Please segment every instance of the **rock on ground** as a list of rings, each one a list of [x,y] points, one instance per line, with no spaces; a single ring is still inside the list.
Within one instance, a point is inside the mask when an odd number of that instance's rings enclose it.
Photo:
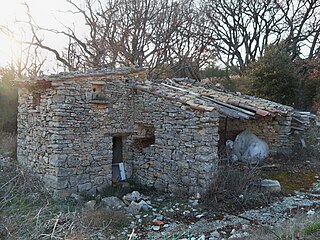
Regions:
[[[104,197],[106,198],[102,198],[101,201],[102,205],[103,205],[113,210],[119,210],[124,208],[125,206],[125,205],[119,198],[115,197]]]

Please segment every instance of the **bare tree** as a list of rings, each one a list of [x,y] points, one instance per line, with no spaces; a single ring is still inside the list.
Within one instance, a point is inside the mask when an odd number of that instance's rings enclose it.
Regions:
[[[14,53],[11,53],[10,60],[10,67],[17,77],[21,77],[25,75],[38,75],[42,73],[42,68],[45,63],[46,58],[42,56],[40,49],[34,45],[34,37],[29,41],[25,42],[26,34],[21,28],[18,34],[12,30],[5,26],[0,26],[0,32],[8,37],[12,41],[16,43],[15,46]]]
[[[213,34],[213,39],[212,43],[217,52],[217,56],[225,65],[237,68],[241,73],[250,62],[254,61],[262,55],[267,45],[276,44],[283,42],[286,49],[291,55],[293,59],[300,57],[302,52],[299,50],[303,47],[307,49],[309,58],[311,58],[316,54],[319,47],[319,33],[320,29],[319,10],[320,2],[317,0],[259,0],[255,1],[249,0],[218,0],[214,1],[208,0],[203,0],[201,6],[211,24],[210,28]]]
[[[243,72],[249,63],[254,61],[263,55],[266,46],[282,42],[293,59],[306,55],[309,59],[319,56],[320,50],[319,36],[320,32],[319,12],[320,0],[203,0],[199,1],[185,0],[66,0],[73,9],[67,12],[78,18],[83,18],[87,31],[84,35],[78,32],[74,25],[70,26],[62,25],[62,30],[50,29],[45,26],[39,26],[34,20],[27,4],[28,20],[20,23],[28,25],[32,38],[28,41],[24,41],[26,49],[33,53],[33,59],[27,59],[28,64],[37,61],[38,67],[43,62],[39,56],[42,49],[54,54],[56,59],[65,69],[70,71],[97,68],[121,66],[145,66],[152,72],[157,72],[162,69],[174,71],[176,75],[190,75],[195,78],[200,78],[199,70],[215,57],[228,68],[238,69],[239,74]],[[62,36],[68,39],[65,48],[60,50],[48,44],[44,36],[49,33]],[[34,67],[32,71],[39,72],[40,70]]]
[[[182,1],[179,7],[179,14],[176,15],[179,17],[179,23],[171,38],[172,40],[172,47],[168,48],[167,51],[170,65],[174,67],[176,71],[181,72],[180,75],[189,75],[196,79],[200,79],[199,70],[207,64],[213,57],[213,53],[210,46],[211,38],[210,39],[211,33],[207,23],[203,17],[197,5],[190,1]]]
[[[320,18],[320,1],[316,0],[277,0],[276,5],[280,11],[283,16],[283,20],[282,24],[287,28],[281,33],[283,40],[284,38],[287,51],[291,53],[293,59],[294,59],[302,55],[301,48],[305,47],[304,48],[306,53],[305,54],[310,60],[319,49]]]
[[[37,25],[27,7],[29,19],[27,23],[34,37],[34,45],[54,53],[58,61],[69,70],[95,68],[134,65],[148,67],[151,71],[155,69],[164,68],[172,64],[184,62],[192,72],[192,67],[200,68],[206,62],[209,57],[208,51],[209,47],[207,35],[208,29],[204,24],[201,28],[199,14],[199,10],[192,0],[181,0],[177,1],[169,0],[105,0],[83,0],[80,6],[76,0],[67,0],[74,10],[69,12],[83,18],[88,30],[86,37],[80,37],[74,27],[64,26],[64,30],[50,29]],[[68,38],[69,42],[64,50],[60,52],[53,47],[47,45],[44,38],[39,37],[43,31],[62,35]],[[197,74],[192,74],[198,78]]]
[[[201,6],[211,24],[210,28],[213,34],[212,44],[216,50],[218,59],[228,66],[235,67],[241,71],[243,71],[248,63],[254,60],[261,55],[267,45],[272,43],[276,43],[280,41],[278,33],[283,31],[279,23],[284,16],[278,16],[279,11],[276,7],[273,0],[259,0],[255,1],[247,0],[220,0],[214,1],[208,0],[204,0]]]

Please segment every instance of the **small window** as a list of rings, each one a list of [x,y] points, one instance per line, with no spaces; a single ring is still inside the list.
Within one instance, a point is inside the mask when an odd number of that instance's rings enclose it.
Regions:
[[[33,109],[37,109],[35,108],[40,105],[41,94],[37,92],[33,92],[32,97],[32,105]]]
[[[103,88],[104,85],[100,84],[93,84],[92,87],[92,100],[105,100],[105,95],[103,91],[102,92]]]
[[[136,128],[137,135],[134,138],[134,145],[136,149],[141,150],[148,147],[153,144],[155,143],[155,129],[153,125],[143,124],[139,124],[135,126]]]

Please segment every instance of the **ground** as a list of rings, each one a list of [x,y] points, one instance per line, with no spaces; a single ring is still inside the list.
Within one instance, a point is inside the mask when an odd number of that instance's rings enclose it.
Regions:
[[[0,239],[161,239],[165,240],[176,239],[320,239],[320,216],[319,212],[320,200],[320,162],[317,158],[319,152],[318,139],[318,128],[303,134],[294,134],[295,142],[294,154],[277,156],[269,159],[261,166],[249,167],[245,165],[221,163],[220,179],[214,183],[208,192],[199,199],[185,195],[183,191],[177,195],[159,193],[142,187],[133,182],[108,188],[97,197],[85,195],[65,200],[54,200],[38,180],[15,163],[12,149],[14,144],[13,135],[2,136],[0,152],[1,157],[0,170]],[[112,195],[121,196],[134,190],[143,193],[149,208],[129,216],[126,211],[109,209],[104,206],[101,199]],[[266,193],[256,189],[253,182],[260,178],[278,179],[282,186],[282,191],[278,193]],[[305,140],[307,146],[302,148],[301,139]]]

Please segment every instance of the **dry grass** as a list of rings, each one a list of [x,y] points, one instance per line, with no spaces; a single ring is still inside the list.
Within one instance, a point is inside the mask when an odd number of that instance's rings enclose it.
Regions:
[[[254,167],[241,169],[241,168],[234,166],[222,166],[218,171],[214,179],[209,187],[206,191],[202,199],[205,205],[213,208],[218,211],[221,210],[243,211],[270,202],[272,195],[261,192],[256,186],[256,182],[261,178],[260,170]]]
[[[126,217],[124,212],[120,211],[114,211],[106,209],[100,208],[92,211],[88,211],[84,212],[83,217],[83,221],[86,226],[93,228],[101,228],[118,229],[126,226],[129,222],[128,218]]]
[[[283,223],[278,226],[270,228],[270,227],[259,228],[252,234],[246,239],[251,240],[257,240],[255,239],[264,240],[272,240],[276,239],[283,240],[311,240],[320,239],[319,214],[313,216],[309,216],[304,213],[298,213],[295,217],[290,219]]]
[[[14,163],[11,162],[4,166],[0,166],[0,239],[27,239],[107,239],[107,236],[120,230],[129,222],[124,213],[108,211],[103,209],[98,210],[85,211],[83,206],[71,201],[55,201],[37,178]]]
[[[13,133],[0,132],[0,154],[7,153],[15,153],[16,151],[16,135]]]

